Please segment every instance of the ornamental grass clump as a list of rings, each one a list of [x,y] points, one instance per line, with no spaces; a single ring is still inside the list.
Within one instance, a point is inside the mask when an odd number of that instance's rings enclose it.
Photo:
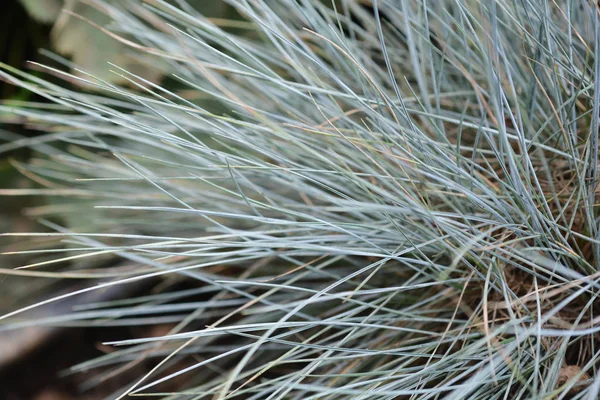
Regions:
[[[94,25],[98,33],[126,45],[128,55],[163,80],[149,80],[118,65],[108,65],[121,83],[100,79],[53,55],[65,68],[34,66],[54,81],[4,66],[1,77],[34,93],[47,102],[3,102],[0,112],[44,133],[27,139],[6,132],[2,152],[26,146],[35,152],[30,160],[16,164],[36,185],[26,189],[8,188],[2,194],[43,196],[47,203],[24,211],[42,224],[37,232],[16,234],[16,252],[34,257],[22,270],[6,269],[2,272],[86,283],[63,294],[37,299],[2,316],[0,330],[9,331],[29,326],[147,326],[147,335],[103,343],[112,350],[67,372],[94,371],[84,388],[102,385],[143,362],[153,367],[133,377],[110,398],[138,395],[177,399],[598,399],[600,358],[598,292],[600,285],[598,171],[600,14],[597,4],[587,1],[481,0],[405,1],[230,0],[236,16],[229,20],[205,17],[182,2],[149,1],[117,2],[89,1],[112,19],[109,25]],[[141,290],[116,300],[81,302],[61,315],[33,319],[26,316],[41,306],[131,284]]]

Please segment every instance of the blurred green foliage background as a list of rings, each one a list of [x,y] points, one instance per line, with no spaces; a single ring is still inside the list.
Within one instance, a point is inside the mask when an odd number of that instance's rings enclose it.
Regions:
[[[111,0],[100,3],[92,0],[7,0],[0,14],[0,63],[41,76],[48,80],[54,80],[63,87],[76,84],[53,76],[29,61],[52,66],[78,75],[77,69],[113,83],[123,83],[120,76],[111,71],[110,62],[170,89],[170,81],[160,76],[156,69],[150,71],[136,57],[130,56],[127,46],[102,31],[100,27],[111,29],[111,13],[118,12],[119,6],[138,7],[143,13],[144,2],[134,2],[126,0]],[[40,229],[33,219],[24,215],[28,207],[44,204],[46,200],[38,196],[0,196],[0,232],[35,231]],[[3,152],[0,156],[0,189],[34,187],[35,183],[20,173],[18,165],[30,157],[28,148],[10,152]],[[236,18],[233,9],[223,1],[205,0],[170,0],[169,2],[212,18]],[[9,115],[0,117],[0,144],[24,137],[30,137],[40,134],[34,126],[29,126],[25,120]],[[20,301],[19,279],[15,277],[3,277],[4,283],[0,292],[0,311],[14,308],[15,303]],[[0,102],[5,103],[24,101],[46,101],[24,89],[0,81]],[[3,256],[3,266],[12,268],[23,263],[20,258]],[[28,279],[26,284],[33,285],[32,279]],[[9,285],[5,284],[7,279],[13,282]],[[12,250],[3,247],[3,251]]]

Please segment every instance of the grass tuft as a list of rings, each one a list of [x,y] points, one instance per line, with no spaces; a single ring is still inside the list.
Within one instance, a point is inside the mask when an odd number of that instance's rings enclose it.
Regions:
[[[46,203],[24,211],[43,225],[37,233],[7,233],[18,238],[8,251],[28,255],[28,263],[0,272],[55,280],[84,279],[86,286],[12,310],[0,317],[0,332],[31,326],[147,326],[147,335],[105,343],[112,351],[74,367],[69,372],[96,371],[82,387],[87,391],[121,375],[131,380],[110,398],[138,395],[178,399],[595,399],[600,395],[597,291],[600,287],[600,250],[598,192],[598,143],[600,98],[599,9],[590,1],[387,1],[228,1],[241,18],[231,22],[203,17],[178,0],[177,6],[161,0],[116,3],[91,1],[112,20],[97,31],[126,45],[130,54],[165,76],[161,83],[148,81],[116,65],[106,65],[126,84],[116,85],[81,71],[36,65],[51,76],[63,78],[64,85],[3,65],[0,78],[37,94],[45,103],[2,102],[0,111],[5,121],[25,122],[43,134],[30,138],[2,132],[1,153],[28,146],[36,154],[26,163],[14,163],[35,184],[29,188],[3,188],[0,195],[43,197]],[[131,283],[151,281],[153,289],[123,298],[82,302],[63,315],[32,319],[26,313],[53,302]],[[147,373],[128,375],[141,362],[153,365]]]

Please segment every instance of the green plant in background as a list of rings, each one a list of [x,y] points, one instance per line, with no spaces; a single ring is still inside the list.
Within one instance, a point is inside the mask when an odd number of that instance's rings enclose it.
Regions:
[[[0,150],[29,145],[38,155],[22,168],[40,187],[9,193],[52,197],[53,204],[28,211],[54,233],[14,233],[26,247],[40,239],[35,261],[23,266],[29,275],[47,279],[85,279],[89,286],[6,313],[0,320],[2,331],[32,326],[149,326],[147,336],[107,343],[115,350],[71,369],[98,371],[86,387],[101,385],[145,359],[154,367],[122,388],[112,399],[134,394],[177,399],[596,399],[600,392],[597,292],[600,287],[600,241],[598,235],[598,129],[600,60],[597,56],[600,28],[597,5],[586,1],[341,1],[329,4],[316,1],[228,1],[245,20],[233,22],[206,18],[184,3],[90,1],[111,23],[93,26],[99,36],[127,49],[150,72],[166,73],[177,84],[175,89],[160,86],[121,65],[108,66],[119,80],[107,81],[104,74],[69,73],[53,69],[47,72],[94,88],[94,93],[64,88],[6,66],[1,77],[50,100],[53,104],[5,103],[0,112],[18,115],[48,133],[35,139],[15,139],[1,146]],[[64,298],[159,278],[156,288],[138,297],[82,304],[62,316],[32,320],[26,312]]]
[[[114,63],[146,79],[157,81],[161,76],[162,71],[157,68],[148,68],[129,51],[127,44],[113,39],[108,35],[99,34],[98,27],[110,24],[111,18],[106,7],[113,5],[125,4],[140,13],[144,14],[139,1],[132,2],[120,0],[109,0],[104,4],[94,1],[66,0],[19,0],[29,14],[39,22],[52,25],[52,30],[50,35],[52,46],[59,54],[71,57],[73,64],[73,72],[77,75],[77,68],[109,82],[122,84],[127,81],[106,68],[106,63]],[[186,3],[188,9],[196,10],[209,17],[225,17],[229,16],[230,9],[224,1],[191,0]]]

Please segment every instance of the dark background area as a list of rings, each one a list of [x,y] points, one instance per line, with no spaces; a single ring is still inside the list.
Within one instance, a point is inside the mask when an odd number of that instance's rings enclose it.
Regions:
[[[23,348],[22,354],[13,361],[5,365],[0,365],[0,400],[57,400],[81,398],[90,399],[94,397],[77,395],[76,381],[59,378],[60,372],[76,363],[97,355],[100,352],[88,343],[99,342],[98,331],[79,329],[74,329],[57,336],[49,337],[31,350]],[[0,13],[0,62],[19,69],[27,69],[27,61],[41,61],[38,49],[50,47],[49,38],[51,26],[39,22],[31,18],[19,1],[15,0],[3,1]],[[28,204],[27,199],[21,198],[16,201],[6,197],[1,197],[0,222],[1,230],[19,230],[21,219],[21,209]],[[0,188],[10,187],[21,177],[10,165],[9,160],[13,158],[23,160],[28,156],[26,149],[15,152],[0,155]],[[14,100],[37,100],[29,92],[0,80],[0,100],[4,102]],[[38,134],[21,124],[5,124],[0,121],[0,129],[26,136],[32,136]],[[13,332],[12,334],[0,333],[0,338],[5,346],[11,346],[14,339],[25,336],[26,332]],[[0,300],[3,304],[1,308],[10,307],[8,299],[7,286],[3,285],[0,288]],[[2,267],[12,267],[6,264],[9,258],[3,257]]]
[[[24,68],[28,60],[39,60],[38,49],[48,47],[49,41],[50,25],[44,25],[31,18],[19,1],[15,0],[4,1],[0,13],[0,61],[16,68]],[[6,99],[15,98],[24,99],[30,95],[25,91],[2,82],[0,84],[0,99]]]

